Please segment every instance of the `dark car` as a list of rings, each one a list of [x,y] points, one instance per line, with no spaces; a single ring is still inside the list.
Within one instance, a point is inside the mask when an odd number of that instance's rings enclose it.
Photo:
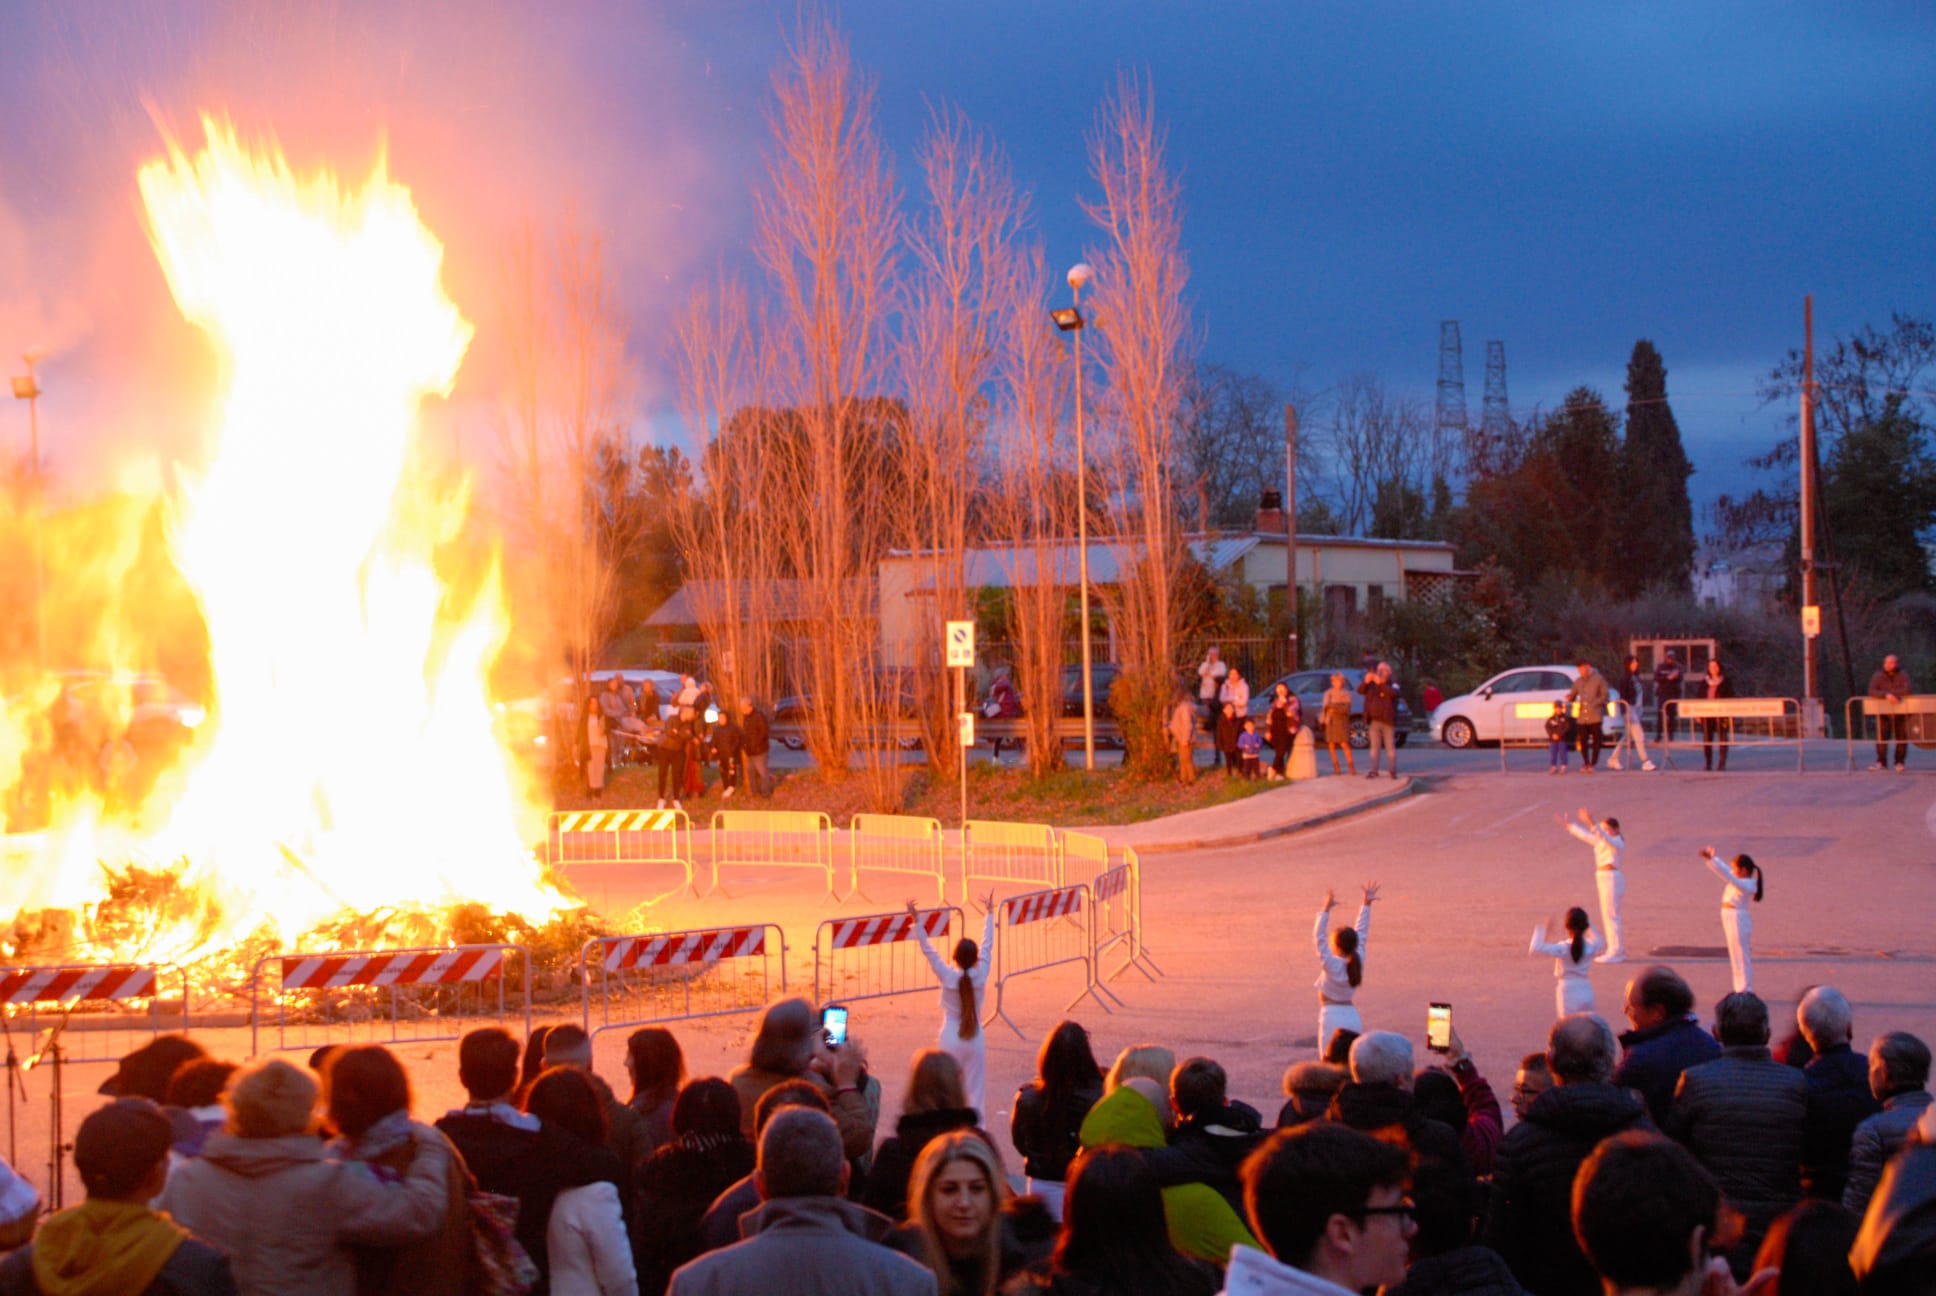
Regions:
[[[919,717],[915,675],[913,671],[899,668],[884,668],[875,673],[873,684],[879,712],[890,721],[911,721]],[[806,746],[804,730],[814,712],[813,695],[805,693],[778,697],[773,708],[774,739],[791,751],[802,751]],[[897,740],[904,750],[915,750],[921,745],[918,737],[903,735]]]
[[[1276,684],[1284,683],[1299,700],[1304,725],[1317,729],[1323,694],[1329,689],[1332,674],[1342,675],[1352,694],[1350,718],[1350,745],[1361,750],[1369,746],[1369,732],[1364,717],[1365,698],[1356,691],[1365,678],[1366,671],[1358,667],[1330,667],[1291,672],[1253,691],[1247,714],[1257,720],[1261,731],[1268,715]],[[1412,722],[1412,713],[1402,695],[1397,704],[1396,745],[1405,745]]]
[[[1107,726],[1107,732],[1097,732],[1097,745],[1105,747],[1121,745],[1114,727],[1115,719],[1109,691],[1121,673],[1121,668],[1113,663],[1092,662],[1090,670],[1092,717],[1099,726]],[[1082,670],[1078,664],[1062,667],[1060,679],[1062,717],[1079,720],[1083,717]],[[978,716],[992,722],[1019,720],[1024,711],[1019,691],[1010,694],[1010,706],[991,709],[991,703],[996,701],[996,689],[992,685],[990,691],[981,698],[977,707]],[[1013,744],[1019,749],[1023,742],[1019,736],[1011,737],[1004,734],[992,739],[998,756],[1003,745]],[[1080,733],[1072,737],[1065,737],[1065,743],[1080,744]],[[1012,685],[1013,679],[1011,675],[1006,677]]]

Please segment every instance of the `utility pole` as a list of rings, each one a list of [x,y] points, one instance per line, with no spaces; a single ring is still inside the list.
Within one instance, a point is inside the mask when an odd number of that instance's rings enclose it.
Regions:
[[[1820,611],[1815,564],[1816,528],[1816,449],[1813,411],[1814,401],[1812,295],[1804,296],[1805,343],[1803,380],[1800,395],[1800,456],[1801,464],[1800,541],[1804,642],[1803,724],[1810,737],[1822,732],[1817,643]]]
[[[1298,631],[1297,530],[1295,447],[1298,422],[1295,404],[1287,403],[1284,410],[1285,424],[1286,485],[1283,508],[1286,530],[1287,565],[1286,604],[1288,626],[1289,668],[1293,672],[1301,668]]]

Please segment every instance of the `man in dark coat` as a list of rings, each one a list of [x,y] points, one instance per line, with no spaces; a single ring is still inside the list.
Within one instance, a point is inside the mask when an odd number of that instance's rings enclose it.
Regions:
[[[1617,1086],[1640,1091],[1656,1126],[1665,1126],[1681,1074],[1688,1067],[1719,1058],[1722,1048],[1693,1018],[1694,996],[1686,981],[1671,969],[1657,964],[1641,971],[1627,986],[1625,1012],[1632,1029],[1619,1037],[1625,1054],[1611,1081]]]
[[[1166,1147],[1146,1150],[1144,1158],[1163,1187],[1189,1183],[1202,1183],[1221,1193],[1241,1219],[1246,1214],[1239,1172],[1246,1157],[1264,1141],[1260,1113],[1244,1104],[1230,1102],[1227,1095],[1227,1076],[1220,1064],[1206,1057],[1193,1057],[1180,1064],[1171,1076],[1170,1099],[1178,1121]]]
[[[1683,668],[1670,648],[1663,655],[1653,672],[1657,711],[1657,740],[1666,742],[1669,720],[1668,701],[1682,698],[1683,678]]]
[[[765,797],[771,794],[771,785],[768,763],[770,744],[770,727],[766,716],[755,704],[753,698],[743,696],[740,700],[740,713],[741,747],[750,795]]]
[[[1804,995],[1796,1013],[1804,1037],[1816,1054],[1804,1069],[1809,1091],[1802,1160],[1802,1185],[1807,1195],[1839,1202],[1845,1188],[1854,1128],[1881,1109],[1869,1085],[1867,1058],[1852,1050],[1852,1012],[1845,996],[1831,986],[1817,986]]]
[[[1521,1285],[1543,1296],[1600,1296],[1599,1277],[1578,1246],[1570,1222],[1571,1191],[1577,1169],[1602,1139],[1630,1129],[1653,1129],[1644,1104],[1612,1082],[1615,1046],[1611,1028],[1597,1015],[1581,1013],[1558,1020],[1549,1036],[1548,1067],[1555,1084],[1532,1101],[1525,1118],[1508,1133],[1500,1147],[1481,1240],[1504,1257]]]
[[[1682,1075],[1665,1131],[1689,1148],[1719,1183],[1729,1202],[1745,1216],[1744,1234],[1727,1256],[1738,1279],[1746,1280],[1756,1253],[1773,1220],[1801,1199],[1800,1166],[1809,1087],[1802,1075],[1774,1060],[1768,1047],[1769,1025],[1766,1004],[1751,992],[1736,992],[1723,997],[1716,1009],[1716,1029],[1723,1052],[1719,1059],[1689,1067]]]

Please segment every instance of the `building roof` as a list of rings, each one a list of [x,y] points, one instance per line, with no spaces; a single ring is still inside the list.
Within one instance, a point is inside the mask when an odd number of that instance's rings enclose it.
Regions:
[[[700,625],[700,611],[726,607],[730,598],[740,606],[752,605],[763,587],[767,614],[771,621],[788,622],[812,620],[817,616],[810,583],[794,579],[779,579],[766,582],[701,580],[688,580],[645,619],[644,625],[658,627]],[[847,606],[865,616],[875,616],[877,595],[872,581],[849,580]]]

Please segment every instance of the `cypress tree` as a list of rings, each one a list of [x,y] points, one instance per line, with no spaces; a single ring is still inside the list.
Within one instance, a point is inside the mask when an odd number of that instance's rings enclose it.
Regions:
[[[1631,595],[1662,584],[1681,594],[1689,593],[1694,549],[1692,510],[1686,483],[1693,470],[1685,454],[1677,424],[1667,399],[1665,366],[1652,341],[1641,338],[1632,350],[1625,387],[1628,400],[1622,461],[1625,496],[1622,522],[1626,532],[1619,586]]]

